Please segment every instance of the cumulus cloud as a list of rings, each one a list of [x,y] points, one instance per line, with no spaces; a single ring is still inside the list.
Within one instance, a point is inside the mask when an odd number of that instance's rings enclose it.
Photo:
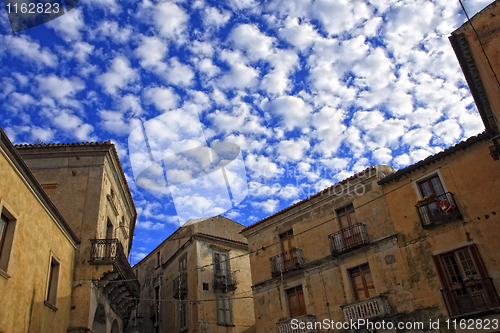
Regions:
[[[102,74],[97,77],[97,82],[101,84],[104,89],[108,94],[115,95],[119,89],[124,89],[132,82],[137,78],[137,74],[136,70],[130,67],[130,62],[126,57],[122,56],[116,56],[112,61],[111,65],[106,73]]]

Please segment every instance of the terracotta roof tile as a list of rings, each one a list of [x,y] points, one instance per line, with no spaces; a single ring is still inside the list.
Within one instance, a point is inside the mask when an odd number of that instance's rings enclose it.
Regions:
[[[345,183],[360,176],[369,171],[376,168],[374,167],[376,166],[372,166],[341,181],[315,194],[296,203],[261,220],[243,229],[242,232],[246,231],[263,222],[274,217],[287,211],[301,204],[306,201],[332,190],[333,188],[337,186]]]
[[[378,183],[380,185],[386,184],[390,182],[399,178],[405,174],[410,173],[424,166],[439,160],[452,154],[453,154],[474,144],[477,142],[487,139],[492,136],[486,131],[474,136],[469,138],[436,154],[430,156],[416,163],[405,168],[401,169],[394,173],[380,180]]]
[[[56,147],[61,147],[82,146],[99,146],[112,145],[111,141],[109,139],[108,141],[98,142],[86,142],[64,143],[55,143],[27,144],[20,144],[14,145],[17,149],[28,148],[35,148]]]

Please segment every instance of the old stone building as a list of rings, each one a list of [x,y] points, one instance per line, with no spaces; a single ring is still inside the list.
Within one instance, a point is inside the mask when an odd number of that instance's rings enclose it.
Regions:
[[[65,333],[70,321],[71,293],[76,250],[79,240],[37,181],[1,128],[0,129],[0,296],[0,332],[10,333],[41,332]]]
[[[187,332],[228,333],[253,332],[254,314],[251,286],[250,265],[248,255],[248,246],[245,239],[238,233],[245,227],[220,215],[214,217],[189,221],[170,236],[146,257],[133,267],[142,286],[140,300],[136,313],[131,318],[131,327],[136,327],[142,333],[164,333]]]
[[[114,145],[109,142],[97,143],[51,144],[23,145],[17,146],[18,151],[45,191],[81,242],[77,250],[71,286],[71,312],[68,332],[116,333],[123,332],[139,291],[139,285],[127,259],[131,247],[136,217],[136,210]]]
[[[255,328],[257,332],[317,332],[340,328],[335,325],[360,319],[374,319],[387,317],[404,319],[407,313],[415,311],[412,301],[413,295],[409,283],[410,279],[403,255],[398,245],[398,236],[390,218],[389,209],[382,188],[377,182],[394,171],[392,167],[377,165],[366,170],[244,229],[241,233],[248,239],[252,274],[256,323]],[[313,326],[319,321],[323,326]],[[314,327],[307,330],[308,324]]]
[[[500,132],[500,55],[500,0],[495,0],[489,5],[451,34],[450,41],[458,59],[485,126],[486,132],[498,136]],[[489,148],[492,156],[496,159],[500,158],[500,145],[497,138],[493,138]]]
[[[428,321],[441,319],[441,329],[452,331],[445,321],[474,319],[478,322],[500,322],[500,300],[498,294],[500,287],[500,263],[498,259],[500,232],[500,216],[498,200],[500,196],[500,162],[494,161],[489,154],[489,147],[492,143],[491,134],[483,133],[386,177],[379,182],[384,192],[393,224],[410,279],[407,284],[412,291],[415,310],[425,313],[414,318]],[[483,332],[499,331],[492,326],[488,329],[481,330],[481,325],[473,323],[474,332]],[[455,331],[470,331],[459,325]]]

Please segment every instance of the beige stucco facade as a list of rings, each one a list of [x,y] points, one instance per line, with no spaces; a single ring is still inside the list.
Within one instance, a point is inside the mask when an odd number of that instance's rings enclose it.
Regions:
[[[82,241],[77,251],[72,284],[71,305],[71,319],[68,332],[92,332],[96,333],[123,332],[139,291],[139,286],[128,262],[128,256],[132,242],[136,216],[136,210],[114,146],[109,142],[102,143],[71,144],[63,145],[23,145],[17,147],[24,160],[76,234]]]
[[[7,231],[9,244],[0,249],[2,261],[8,260],[7,265],[0,268],[0,332],[9,333],[25,332],[36,333],[54,332],[65,333],[70,321],[71,293],[76,249],[79,241],[35,179],[1,129],[0,130],[0,212],[9,219]],[[53,287],[57,293],[55,299],[48,302],[49,276],[53,259],[58,263],[57,283]]]
[[[390,178],[383,180],[383,188],[399,243],[409,274],[408,285],[414,296],[413,301],[416,310],[427,310],[427,319],[446,319],[450,318],[465,319],[473,318],[478,319],[495,318],[500,321],[500,303],[497,304],[500,287],[500,265],[498,258],[500,231],[500,213],[498,209],[498,200],[500,196],[500,163],[489,156],[490,135],[484,134],[458,145],[459,149],[452,148],[448,151],[400,171]],[[446,309],[454,305],[449,301],[446,305],[444,295],[454,296],[457,291],[446,291],[446,280],[451,279],[444,269],[441,279],[434,258],[473,246],[477,246],[479,258],[473,261],[479,274],[469,278],[473,281],[485,281],[480,290],[475,290],[475,298],[480,299],[490,297],[492,301],[484,306],[475,305],[473,310],[462,307],[451,312]],[[422,199],[419,183],[431,177],[437,177],[448,195],[454,202],[455,208],[446,214],[437,211],[443,217],[443,221],[438,217],[437,222],[426,225],[425,212],[417,207]],[[472,296],[460,295],[462,304],[475,301]],[[460,282],[450,285],[461,293],[466,282]],[[480,260],[484,263],[486,272],[483,277],[479,270]],[[485,292],[490,285],[490,278],[493,290]],[[478,328],[473,332],[482,332]],[[469,295],[473,293],[466,288]]]
[[[131,317],[131,323],[137,326],[142,333],[159,332],[163,333],[178,332],[234,333],[253,332],[254,317],[252,300],[250,266],[246,241],[239,233],[243,229],[242,225],[221,216],[201,220],[191,220],[175,232],[133,268],[137,273],[142,287],[140,301],[135,317]],[[214,271],[215,253],[228,255],[230,278],[226,284],[216,281]],[[228,322],[221,323],[218,317],[218,300],[221,296],[230,298],[231,317]],[[181,318],[187,316],[181,328]],[[186,306],[186,310],[181,310],[182,303]],[[185,281],[185,285],[176,281]]]
[[[397,233],[393,227],[383,190],[376,182],[395,171],[389,166],[375,166],[311,197],[261,221],[245,229],[242,233],[248,240],[250,253],[256,323],[255,328],[257,332],[287,332],[293,328],[291,319],[303,324],[319,322],[324,325],[304,332],[322,332],[332,328],[332,322],[347,322],[352,319],[348,314],[359,309],[378,308],[373,317],[360,317],[367,319],[390,317],[395,320],[410,320],[415,308],[412,301],[414,297],[409,282],[409,272],[405,264],[405,258],[398,245]],[[369,298],[357,300],[350,273],[359,267],[368,268],[373,282]],[[351,236],[356,235],[354,242],[346,237],[347,233],[340,225],[340,216],[346,207],[351,207],[350,220],[355,222],[348,228]],[[293,235],[293,252],[297,254],[292,265],[283,264],[288,255],[283,246],[285,235]],[[299,316],[292,314],[297,311],[290,295],[295,290],[304,299]],[[342,243],[335,243],[339,235],[344,237]]]

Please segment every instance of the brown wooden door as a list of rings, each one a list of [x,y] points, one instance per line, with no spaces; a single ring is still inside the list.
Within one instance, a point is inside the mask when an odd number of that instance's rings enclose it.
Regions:
[[[290,318],[295,318],[307,314],[302,287],[303,286],[300,286],[287,290],[288,305],[290,316]]]
[[[353,290],[356,300],[360,300],[376,296],[375,288],[368,263],[350,270],[350,274]]]
[[[345,247],[348,248],[356,244],[360,241],[360,236],[359,231],[351,227],[358,223],[355,213],[353,205],[352,204],[337,211],[341,232]]]
[[[282,252],[283,253],[288,252],[294,249],[295,249],[294,240],[293,230],[290,230],[280,235],[281,248]]]

